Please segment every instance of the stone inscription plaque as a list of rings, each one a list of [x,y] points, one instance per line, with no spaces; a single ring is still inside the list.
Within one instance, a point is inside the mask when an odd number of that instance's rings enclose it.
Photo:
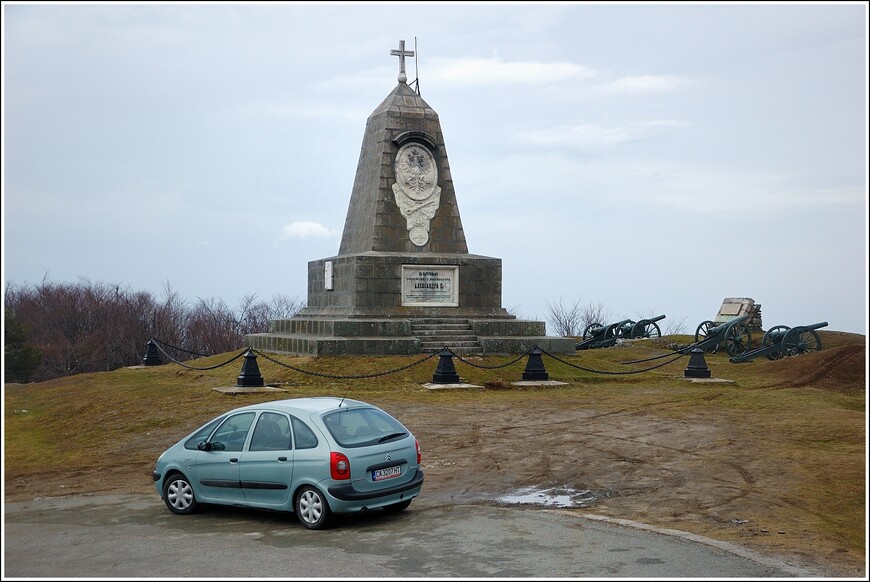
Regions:
[[[402,306],[421,307],[456,307],[460,304],[458,300],[459,278],[459,266],[402,265]]]

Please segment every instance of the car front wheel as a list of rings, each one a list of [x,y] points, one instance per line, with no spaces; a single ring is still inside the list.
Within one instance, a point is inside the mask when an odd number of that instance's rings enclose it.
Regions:
[[[331,512],[327,502],[319,490],[310,486],[305,486],[298,494],[296,500],[296,512],[299,520],[307,529],[324,529],[331,523]]]
[[[183,475],[178,472],[166,478],[163,489],[163,497],[166,505],[173,513],[182,515],[194,513],[198,510],[199,504],[196,500],[193,489],[188,479]]]

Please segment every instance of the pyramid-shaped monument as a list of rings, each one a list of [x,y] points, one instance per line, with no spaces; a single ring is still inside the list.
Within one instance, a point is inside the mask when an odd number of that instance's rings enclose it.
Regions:
[[[544,322],[519,320],[502,308],[502,260],[468,253],[438,114],[406,82],[404,55],[412,56],[403,43],[392,54],[400,56],[399,83],[368,118],[339,251],[337,256],[308,262],[308,305],[293,318],[272,321],[269,333],[246,335],[246,346],[267,351],[312,355],[409,354],[437,351],[447,346],[457,353],[524,353],[536,346],[553,353],[574,353],[575,339],[546,336]]]

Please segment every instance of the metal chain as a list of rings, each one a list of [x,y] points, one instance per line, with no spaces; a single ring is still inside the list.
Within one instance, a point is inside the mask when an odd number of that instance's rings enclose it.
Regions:
[[[504,368],[513,364],[517,362],[528,355],[529,352],[521,355],[515,359],[511,361],[504,364],[493,366],[485,366],[474,363],[463,358],[454,352],[448,347],[444,348],[454,357],[455,357],[462,362],[476,368],[484,369],[488,369],[490,370],[495,369]]]
[[[676,354],[684,355],[688,353],[692,349],[698,346],[702,342],[698,342],[685,347],[678,350],[674,350],[670,353],[657,356],[649,358],[636,360],[619,362],[621,364],[629,364],[642,363],[650,361],[658,360]]]
[[[352,375],[348,376],[334,375],[305,370],[280,361],[273,358],[264,353],[257,350],[251,350],[257,355],[261,356],[274,363],[292,370],[305,374],[322,377],[336,379],[363,379],[384,376],[402,371],[423,363],[437,355],[436,352],[428,356],[410,364],[395,369],[377,373],[361,375]]]
[[[200,357],[210,357],[211,355],[206,354],[202,354],[188,350],[172,345],[157,338],[151,337],[157,343],[162,344],[172,349],[190,354]]]
[[[616,375],[624,375],[640,373],[653,370],[666,365],[681,358],[685,354],[680,354],[673,358],[673,359],[658,365],[652,367],[639,370],[626,371],[622,372],[608,371],[596,370],[583,367],[561,359],[556,356],[545,351],[540,350],[545,354],[558,361],[574,368],[593,373]]]
[[[217,365],[206,367],[194,367],[177,360],[171,356],[159,345],[155,344],[160,351],[170,360],[175,363],[189,369],[203,371],[215,369],[226,365],[241,357],[247,353],[247,349],[225,362]]]

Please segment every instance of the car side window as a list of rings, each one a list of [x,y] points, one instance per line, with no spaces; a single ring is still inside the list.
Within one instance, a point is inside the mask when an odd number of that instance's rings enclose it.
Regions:
[[[298,418],[291,416],[292,424],[296,440],[296,449],[305,449],[316,448],[318,444],[318,440],[311,428]]]
[[[246,412],[229,417],[218,429],[210,440],[213,450],[236,451],[241,451],[255,416],[255,412]]]
[[[292,448],[291,438],[290,423],[286,415],[268,412],[264,412],[260,416],[254,429],[249,448],[250,451],[263,451],[288,450]]]
[[[187,449],[194,450],[198,448],[199,443],[205,441],[212,432],[218,423],[222,421],[224,417],[219,417],[210,422],[202,427],[187,440],[183,446]]]

